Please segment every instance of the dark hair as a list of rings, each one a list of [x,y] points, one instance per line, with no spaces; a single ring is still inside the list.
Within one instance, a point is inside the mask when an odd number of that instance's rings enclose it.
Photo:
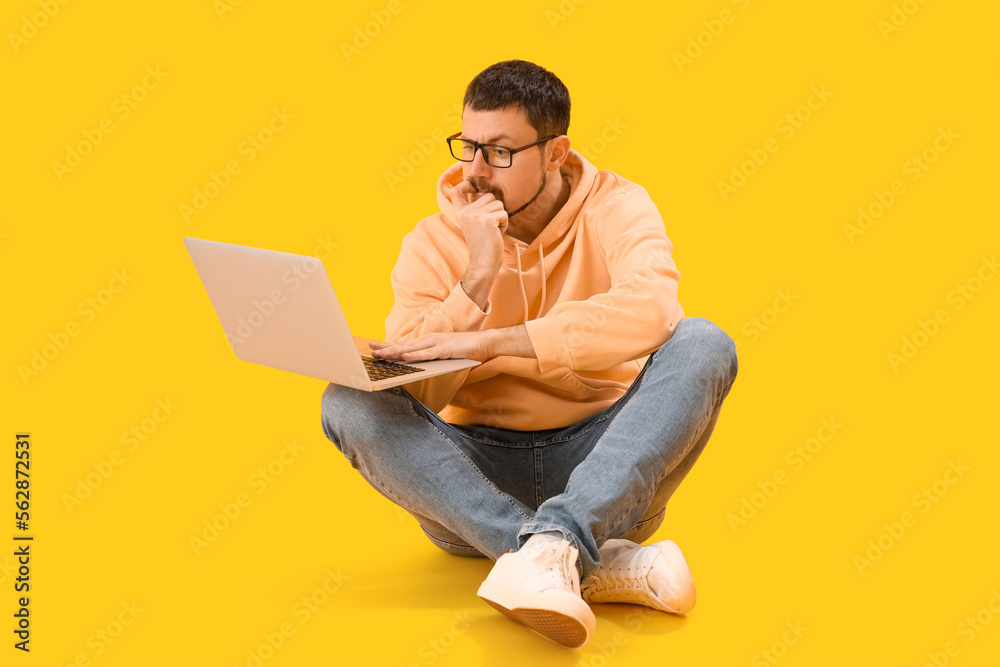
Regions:
[[[550,135],[563,135],[567,133],[570,119],[570,97],[567,88],[554,74],[539,66],[523,60],[507,60],[492,65],[476,76],[467,87],[464,98],[464,106],[476,111],[490,111],[516,105],[521,107],[531,125],[538,133],[539,138]]]

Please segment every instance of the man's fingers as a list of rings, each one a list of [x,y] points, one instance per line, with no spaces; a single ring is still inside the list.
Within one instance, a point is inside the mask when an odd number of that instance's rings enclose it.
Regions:
[[[404,361],[411,362],[416,362],[433,360],[437,359],[437,355],[434,353],[432,348],[417,350],[405,353],[402,357]]]
[[[488,192],[477,198],[478,189],[468,181],[462,181],[458,185],[453,187],[453,191],[456,195],[452,200],[455,207],[456,211],[460,211],[469,206],[477,205],[485,210],[490,211],[495,210],[488,207],[495,202],[498,204],[500,209],[504,207],[492,193]]]
[[[373,357],[381,359],[408,359],[413,360],[412,357],[406,357],[405,355],[418,351],[427,349],[435,345],[434,339],[428,340],[432,335],[417,338],[411,341],[400,343],[373,342],[368,345],[373,351]]]
[[[439,359],[462,358],[479,358],[481,351],[476,342],[478,334],[469,332],[439,333],[426,334],[409,341],[393,344],[386,344],[372,345],[373,356],[380,359],[400,359],[405,362],[419,362]],[[375,352],[376,347],[381,348]]]
[[[398,354],[398,358],[408,362],[424,361],[437,359],[440,352],[437,344],[418,339],[405,349],[401,349]]]
[[[452,201],[457,212],[473,202],[472,195],[477,191],[468,181],[462,181],[452,189],[456,195]]]

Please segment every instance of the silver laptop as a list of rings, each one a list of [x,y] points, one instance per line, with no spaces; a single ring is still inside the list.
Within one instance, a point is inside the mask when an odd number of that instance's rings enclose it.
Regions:
[[[367,391],[376,391],[479,365],[478,361],[463,359],[436,360],[416,363],[372,359],[369,339],[352,335],[321,261],[318,258],[186,237],[184,242],[235,354],[243,360]]]

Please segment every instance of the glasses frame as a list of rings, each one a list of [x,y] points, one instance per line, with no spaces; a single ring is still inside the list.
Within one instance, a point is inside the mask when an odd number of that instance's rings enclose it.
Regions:
[[[460,138],[461,130],[448,137],[446,141],[453,158],[461,162],[473,162],[475,158],[476,152],[482,151],[485,163],[494,168],[510,168],[513,163],[513,155],[526,149],[558,137],[559,135],[551,135],[540,139],[534,142],[518,147],[514,148],[498,144],[484,144],[468,139]],[[487,151],[481,150],[486,147],[495,147],[510,151],[510,164],[504,166],[496,165],[490,162]],[[455,141],[471,143],[475,148],[473,155],[471,159],[465,159],[455,155],[453,141]]]

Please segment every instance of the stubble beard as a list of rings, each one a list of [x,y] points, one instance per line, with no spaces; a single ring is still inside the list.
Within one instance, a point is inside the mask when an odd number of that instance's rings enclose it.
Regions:
[[[493,195],[503,206],[506,211],[507,207],[502,191],[481,177],[471,177],[466,180],[480,192],[487,192]],[[513,212],[508,212],[508,220],[529,207],[538,199],[544,190],[547,184],[547,175],[544,168],[545,162],[543,151],[540,164],[542,175],[542,179],[537,192],[530,200]]]

